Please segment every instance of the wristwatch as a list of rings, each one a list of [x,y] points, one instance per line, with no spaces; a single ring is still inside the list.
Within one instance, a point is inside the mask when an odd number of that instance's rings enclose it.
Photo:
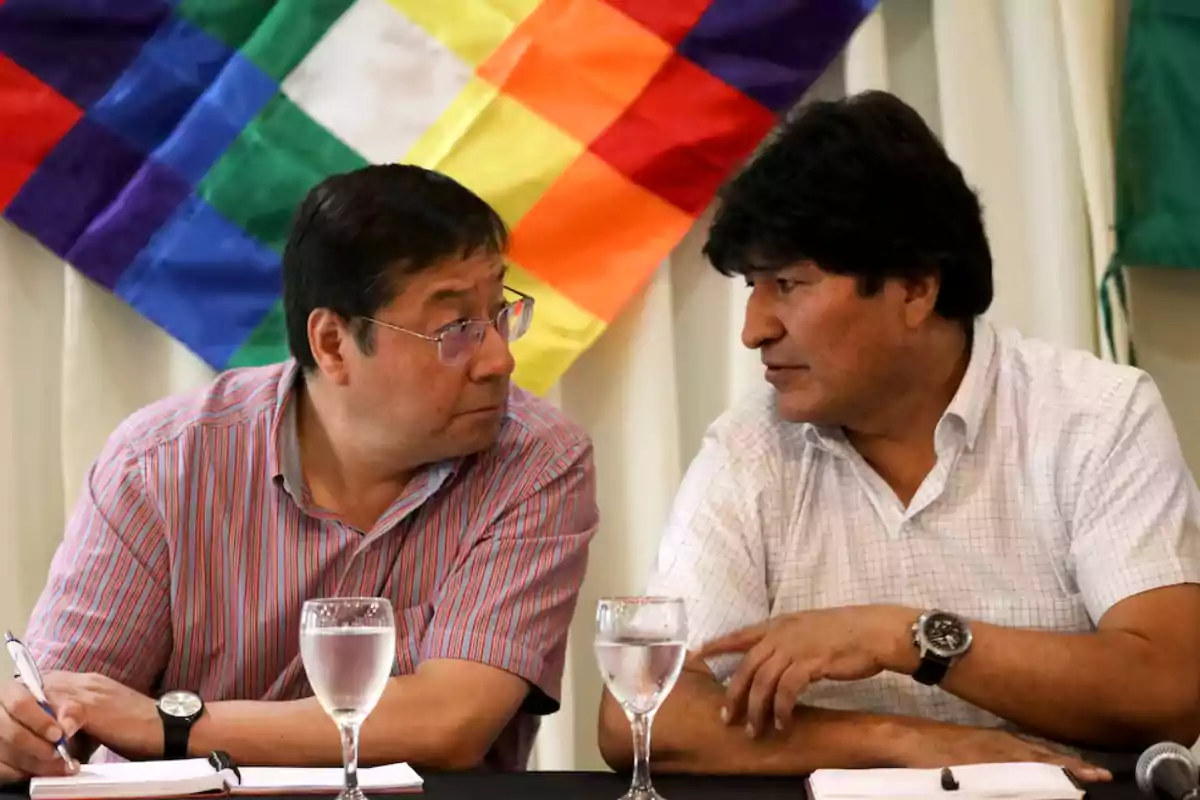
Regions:
[[[168,760],[183,759],[188,756],[188,744],[191,727],[202,714],[204,709],[204,703],[197,694],[186,690],[170,690],[160,696],[157,703],[158,711],[164,727],[164,750],[163,759]]]
[[[972,638],[970,627],[966,620],[955,614],[937,609],[932,609],[923,613],[911,626],[913,643],[920,653],[920,663],[912,677],[919,683],[933,686],[941,682],[950,666],[971,648]]]

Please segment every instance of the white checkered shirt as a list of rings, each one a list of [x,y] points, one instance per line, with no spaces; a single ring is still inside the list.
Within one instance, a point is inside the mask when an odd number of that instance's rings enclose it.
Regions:
[[[965,379],[935,430],[936,463],[907,508],[837,431],[779,420],[769,386],[723,415],[710,428],[678,494],[647,591],[686,597],[690,647],[770,617],[802,610],[853,604],[896,603],[923,609],[936,607],[1003,626],[1086,632],[1119,600],[1155,587],[1200,580],[1200,493],[1183,459],[1171,421],[1153,381],[1141,371],[1020,337],[979,321]],[[921,716],[974,725],[1001,725],[997,717],[937,688],[919,685],[909,677],[887,673],[864,681],[817,683],[800,700],[807,705]],[[728,680],[738,656],[727,656],[711,663],[719,679]]]

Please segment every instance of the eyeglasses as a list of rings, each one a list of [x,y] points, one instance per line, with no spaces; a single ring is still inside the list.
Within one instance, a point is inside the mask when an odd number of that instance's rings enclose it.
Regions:
[[[492,320],[475,319],[458,322],[443,328],[433,335],[428,335],[370,317],[361,317],[364,321],[426,340],[437,343],[439,359],[448,366],[460,366],[471,358],[482,343],[489,327],[494,327],[507,342],[514,342],[528,331],[533,316],[534,298],[505,286],[506,291],[518,296],[517,300],[507,304]]]

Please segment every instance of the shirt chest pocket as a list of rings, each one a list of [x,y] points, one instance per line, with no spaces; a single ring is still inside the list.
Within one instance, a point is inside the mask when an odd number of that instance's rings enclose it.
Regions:
[[[425,636],[432,618],[432,605],[422,604],[417,606],[400,609],[395,614],[397,659],[393,667],[393,675],[413,674],[420,661]]]

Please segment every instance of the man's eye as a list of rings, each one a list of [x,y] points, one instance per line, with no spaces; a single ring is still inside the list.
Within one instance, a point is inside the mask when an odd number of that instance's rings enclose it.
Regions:
[[[470,324],[470,320],[465,318],[461,318],[437,329],[437,333],[442,334],[456,332],[463,330]]]
[[[778,293],[785,294],[791,291],[804,282],[802,281],[777,277],[769,279]],[[746,287],[753,289],[763,278],[758,278],[747,276],[744,278]]]

